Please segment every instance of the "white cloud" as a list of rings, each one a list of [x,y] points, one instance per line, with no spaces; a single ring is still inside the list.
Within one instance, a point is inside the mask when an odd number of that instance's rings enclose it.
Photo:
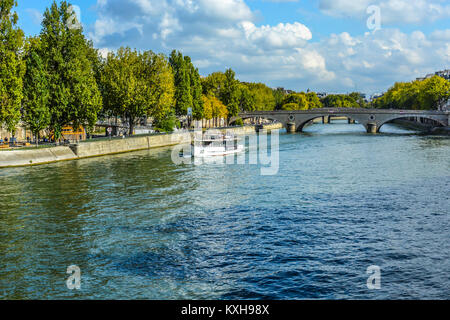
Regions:
[[[40,11],[36,9],[29,8],[25,10],[29,15],[31,19],[32,22],[37,25],[40,25],[43,19],[43,15]]]
[[[90,34],[97,47],[106,48],[104,54],[121,46],[127,46],[168,53],[173,49],[178,49],[190,56],[203,75],[230,67],[234,69],[241,80],[266,83],[271,86],[281,86],[297,90],[351,91],[356,89],[371,93],[385,89],[396,81],[410,80],[450,65],[450,30],[437,30],[429,35],[419,32],[404,33],[399,30],[385,28],[372,34],[356,35],[346,32],[330,35],[317,42],[309,28],[300,22],[257,26],[255,13],[241,0],[102,0],[97,2],[98,18]],[[350,1],[339,0],[329,3],[328,10],[345,7]]]
[[[246,21],[241,24],[247,40],[253,43],[260,44],[267,48],[290,48],[303,46],[306,40],[312,40],[312,35],[309,29],[305,26],[297,22],[293,24],[285,24],[281,23],[274,27],[266,26],[257,27],[251,22]]]
[[[450,64],[450,45],[435,38],[438,34],[442,36],[442,32],[436,32],[428,37],[419,30],[408,34],[395,29],[383,29],[373,34],[368,33],[364,35],[350,38],[348,34],[331,35],[328,39],[307,46],[316,49],[325,59],[329,70],[336,73],[337,79],[344,78],[351,78],[356,86],[345,88],[349,91],[356,88],[358,84],[358,89],[373,92],[385,89],[396,81],[408,81],[431,72],[445,68]],[[346,54],[350,49],[352,54]],[[335,53],[343,53],[338,55]]]
[[[382,24],[392,25],[402,23],[413,24],[429,22],[450,18],[450,6],[447,1],[443,0],[357,0],[320,0],[319,5],[320,10],[329,15],[340,17],[352,17],[362,19],[366,19],[368,16],[365,10],[371,5],[375,5],[380,7],[381,11],[381,20]]]
[[[99,49],[99,54],[104,58],[106,58],[111,51],[110,49],[106,48],[101,48],[103,49]]]

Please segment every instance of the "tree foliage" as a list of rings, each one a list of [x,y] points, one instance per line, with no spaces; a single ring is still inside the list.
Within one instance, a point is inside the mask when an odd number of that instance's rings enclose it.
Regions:
[[[40,36],[41,42],[41,57],[49,76],[48,80],[50,93],[49,101],[51,117],[50,126],[54,132],[56,138],[60,137],[62,126],[71,125],[75,128],[82,126],[92,128],[97,121],[97,116],[102,106],[102,98],[98,88],[90,55],[91,45],[86,39],[81,26],[74,28],[72,19],[76,19],[67,2],[62,1],[59,6],[54,2],[45,12]]]
[[[142,53],[128,48],[121,48],[115,53],[109,53],[102,72],[102,85],[104,97],[104,105],[113,115],[122,116],[128,120],[131,135],[138,119],[145,116],[152,116],[155,120],[156,127],[167,117],[170,117],[173,112],[174,99],[175,91],[173,71],[167,59],[162,55],[158,55],[150,51]]]
[[[183,56],[181,52],[174,50],[171,54],[169,60],[171,66],[174,72],[175,86],[176,89],[175,94],[176,104],[175,109],[176,115],[183,116],[187,114],[188,107],[192,109],[194,119],[198,120],[203,117],[202,82],[197,68],[195,68],[189,56]]]
[[[422,81],[402,82],[396,82],[383,96],[376,99],[372,102],[372,106],[376,108],[402,109],[425,110],[438,110],[450,97],[450,81],[438,76],[433,77]]]
[[[245,83],[244,85],[249,89],[250,93],[254,98],[254,106],[253,110],[264,111],[271,111],[275,109],[276,103],[274,95],[272,89],[261,83]]]
[[[189,66],[190,59],[184,58],[182,53],[174,50],[170,55],[169,62],[174,72],[175,88],[176,88],[175,95],[176,103],[175,107],[175,111],[178,116],[186,115],[188,108],[191,108],[193,103],[191,92],[191,83],[190,64]]]
[[[214,96],[212,95],[208,95],[210,96],[204,96],[202,97],[204,109],[204,118],[207,120],[214,118],[227,118],[228,116],[228,110],[226,106],[218,99]]]
[[[225,74],[222,72],[214,72],[207,77],[202,79],[202,84],[203,94],[207,96],[211,96],[220,97],[221,93],[221,91],[224,87],[224,86],[226,79]]]
[[[48,84],[48,74],[40,55],[40,42],[38,37],[28,39],[25,58],[26,66],[26,72],[24,78],[23,120],[37,138],[40,131],[47,128],[50,124],[51,117],[49,101],[50,95]]]
[[[239,83],[239,109],[242,111],[252,111],[256,110],[256,98],[255,93],[250,90],[247,85],[241,83],[240,85]]]
[[[344,94],[333,94],[325,97],[322,101],[324,107],[327,108],[360,108],[360,103],[359,105],[355,98],[350,95]]]
[[[20,111],[23,94],[23,77],[25,70],[24,62],[21,58],[20,53],[23,46],[23,41],[24,35],[22,30],[17,27],[18,17],[17,13],[12,11],[17,4],[16,0],[1,0],[0,5],[0,125],[4,125],[8,130],[14,134],[16,126],[20,119]]]
[[[250,107],[251,101],[242,101],[242,87],[237,79],[235,79],[235,73],[232,69],[228,69],[225,73],[219,72],[215,72],[202,80],[203,94],[206,96],[218,98],[227,108],[228,112],[228,117],[237,116],[240,110],[240,106],[245,104],[246,108]],[[248,95],[246,99],[251,99]]]
[[[283,102],[282,110],[308,110],[309,108],[309,103],[308,98],[306,94],[302,92],[303,93],[293,93],[286,96]]]
[[[276,89],[272,89],[272,93],[274,97],[275,103],[275,110],[281,110],[283,106],[283,102],[287,94],[283,88],[278,88]]]
[[[308,92],[306,95],[306,97],[308,101],[308,105],[309,109],[312,109],[321,108],[324,106],[315,92]]]

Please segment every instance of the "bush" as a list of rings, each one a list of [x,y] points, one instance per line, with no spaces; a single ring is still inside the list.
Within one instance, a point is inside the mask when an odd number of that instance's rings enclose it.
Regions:
[[[239,118],[235,121],[235,125],[238,126],[243,126],[244,124],[243,120],[241,119],[243,118]]]
[[[171,115],[166,118],[157,120],[155,120],[154,126],[155,130],[156,130],[160,132],[173,132],[175,127],[176,128],[180,128],[180,123],[176,118],[175,116]]]

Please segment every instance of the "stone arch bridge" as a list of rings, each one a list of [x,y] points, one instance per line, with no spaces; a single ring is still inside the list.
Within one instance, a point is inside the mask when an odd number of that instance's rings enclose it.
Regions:
[[[307,123],[315,119],[325,117],[345,117],[364,126],[368,133],[377,133],[383,125],[397,119],[408,118],[414,117],[434,120],[441,126],[450,126],[450,112],[446,111],[405,110],[381,109],[349,108],[319,108],[315,109],[298,111],[257,111],[241,113],[238,116],[244,120],[251,118],[262,118],[277,121],[283,124],[288,132],[301,132]],[[236,121],[237,117],[230,118],[230,124]]]

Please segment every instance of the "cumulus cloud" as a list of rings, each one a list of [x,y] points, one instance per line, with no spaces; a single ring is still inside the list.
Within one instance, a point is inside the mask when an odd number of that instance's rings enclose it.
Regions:
[[[247,40],[251,41],[253,43],[259,43],[268,48],[283,48],[304,46],[306,40],[312,40],[312,35],[309,29],[305,26],[297,22],[293,24],[285,24],[281,23],[274,27],[266,26],[256,27],[253,23],[246,21],[241,24]]]
[[[266,83],[273,87],[280,86],[297,90],[351,91],[356,89],[371,93],[386,88],[396,81],[406,81],[448,66],[450,62],[450,30],[438,30],[428,35],[419,31],[408,33],[395,29],[384,28],[372,34],[353,35],[349,32],[333,34],[319,40],[315,39],[309,28],[300,22],[258,26],[255,15],[243,0],[98,0],[97,7],[98,18],[89,34],[103,54],[122,46],[168,53],[173,49],[178,49],[190,56],[203,75],[230,67],[234,69],[241,80]],[[351,9],[347,0],[321,1],[322,10]],[[414,3],[420,0],[409,0]]]
[[[99,17],[90,33],[90,37],[95,41],[96,46],[110,48],[128,45],[142,49],[167,52],[174,48],[181,49],[187,54],[191,55],[203,72],[207,72],[232,66],[241,77],[251,80],[252,77],[262,81],[269,79],[282,79],[287,76],[293,78],[327,79],[333,76],[326,69],[326,62],[317,51],[296,50],[305,46],[312,37],[312,32],[300,22],[255,26],[255,15],[243,0],[119,0],[101,0],[96,4]]]
[[[441,19],[446,19],[450,18],[450,6],[446,0],[361,0],[357,1],[351,0],[319,0],[319,7],[321,11],[329,15],[339,17],[351,17],[363,19],[367,18],[367,8],[371,5],[379,6],[381,10],[381,20],[382,24],[391,25],[402,23],[413,24],[429,22],[435,21]]]
[[[368,33],[362,36],[352,37],[347,33],[335,34],[319,43],[310,45],[326,58],[328,68],[336,73],[339,78],[351,78],[355,84],[354,89],[358,88],[371,92],[375,92],[381,89],[385,89],[396,81],[414,80],[415,78],[446,67],[450,64],[450,57],[449,44],[436,38],[444,36],[444,32],[436,32],[427,37],[424,33],[417,31],[408,34],[396,29],[382,29],[374,34]],[[349,86],[348,90],[353,89]]]

